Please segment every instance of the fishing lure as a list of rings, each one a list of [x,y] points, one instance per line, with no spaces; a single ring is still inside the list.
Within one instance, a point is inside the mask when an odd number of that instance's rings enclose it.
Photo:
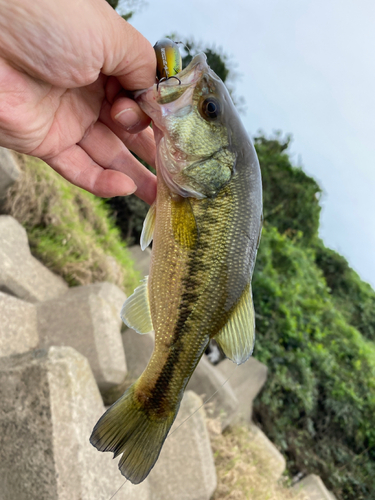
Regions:
[[[180,52],[177,43],[172,40],[167,38],[163,38],[154,44],[154,49],[156,54],[157,62],[157,78],[159,82],[176,76],[182,69],[182,60]]]

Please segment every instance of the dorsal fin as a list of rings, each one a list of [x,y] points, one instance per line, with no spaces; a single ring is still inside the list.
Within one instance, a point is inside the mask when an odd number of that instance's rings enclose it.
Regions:
[[[141,285],[135,289],[133,293],[125,302],[121,311],[121,318],[126,325],[141,334],[145,334],[151,332],[153,329],[148,292],[148,276],[146,276]]]
[[[255,315],[252,298],[251,284],[250,283],[243,293],[238,303],[235,307],[227,323],[222,329],[214,338],[221,348],[226,356],[233,361],[238,364],[245,362],[251,355],[253,350],[255,338]]]
[[[150,207],[148,212],[144,221],[140,241],[140,245],[142,250],[144,250],[148,247],[152,240],[154,231],[156,215],[156,201]]]

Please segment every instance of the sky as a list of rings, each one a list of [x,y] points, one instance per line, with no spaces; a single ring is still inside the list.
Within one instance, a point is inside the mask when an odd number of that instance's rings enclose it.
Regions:
[[[375,1],[369,0],[237,0],[209,2],[202,0],[177,1],[160,0],[147,4],[129,21],[153,44],[159,39],[173,32],[185,38],[193,36],[196,41],[222,48],[240,76],[234,81],[235,96],[244,96],[247,111],[240,116],[251,137],[261,130],[269,137],[277,130],[294,137],[290,150],[293,163],[315,178],[323,189],[320,235],[326,245],[344,255],[363,280],[375,287],[375,66]]]

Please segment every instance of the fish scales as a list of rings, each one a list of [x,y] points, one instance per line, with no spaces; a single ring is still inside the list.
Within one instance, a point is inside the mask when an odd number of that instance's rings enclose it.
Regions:
[[[155,346],[153,354],[143,374],[103,416],[94,428],[90,441],[100,450],[122,454],[119,465],[121,472],[136,485],[147,476],[157,459],[162,445],[175,418],[186,386],[210,340],[215,338],[228,357],[238,363],[244,362],[252,352],[255,328],[251,289],[251,278],[259,242],[262,220],[262,203],[260,169],[253,146],[244,130],[224,85],[208,67],[204,55],[199,55],[178,75],[182,83],[167,81],[140,94],[138,98],[139,105],[152,117],[157,147],[157,198],[146,219],[141,240],[144,247],[154,237],[149,279],[124,304],[122,315],[127,324],[141,333],[155,329]]]

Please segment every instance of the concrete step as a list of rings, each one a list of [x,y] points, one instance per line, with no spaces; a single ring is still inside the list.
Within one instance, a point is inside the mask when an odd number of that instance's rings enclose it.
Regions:
[[[0,292],[0,357],[26,352],[37,347],[39,340],[37,328],[37,314],[35,305],[16,298],[16,297]]]
[[[285,470],[286,466],[286,462],[284,457],[276,447],[261,430],[255,424],[250,424],[251,438],[256,446],[260,449],[262,449],[262,453],[268,455],[268,459],[267,461],[269,465],[270,475],[270,480],[277,481],[280,479]]]
[[[314,474],[310,474],[300,481],[293,486],[293,490],[304,493],[306,500],[334,500],[335,496],[326,487],[320,477]]]
[[[245,363],[236,367],[234,363],[228,359],[223,360],[217,365],[217,369],[221,372],[224,377],[229,378],[229,382],[239,402],[239,406],[238,411],[234,419],[233,423],[247,423],[251,421],[252,415],[252,402],[260,391],[267,380],[267,373],[268,369],[265,365],[251,356]]]
[[[3,214],[0,218],[0,291],[10,294],[27,301],[32,302],[44,301],[58,296],[62,294],[69,288],[61,277],[57,276],[50,271],[31,255],[29,247],[27,235],[25,230],[13,217]]]
[[[38,322],[38,329],[41,347],[58,346],[71,346],[87,358],[89,362],[100,390],[103,394],[124,381],[127,370],[121,335],[121,328],[122,322],[120,316],[121,307],[126,298],[125,294],[114,284],[104,282],[70,288],[65,294],[57,298],[37,304]]]
[[[203,355],[187,386],[187,390],[191,390],[202,397],[204,401],[209,398],[211,398],[208,404],[208,410],[210,418],[219,419],[221,423],[221,429],[224,430],[228,425],[234,421],[237,412],[239,408],[239,402],[233,390],[230,382],[226,376],[215,366],[211,364],[206,355]],[[232,372],[235,367],[232,363]]]
[[[74,349],[67,347],[52,347],[47,350],[40,350],[0,359],[0,479],[2,500],[108,500],[124,482],[111,454],[98,452],[88,441],[93,427],[105,410],[94,378],[87,360]],[[149,484],[147,480],[137,487],[127,482],[116,495],[116,500],[150,500]]]
[[[213,456],[206,424],[205,413],[202,407],[203,401],[193,391],[187,391],[184,395],[178,415],[169,435],[165,442],[158,461],[149,476],[152,500],[209,500],[216,488],[217,482]]]
[[[6,196],[7,191],[14,183],[17,180],[21,173],[21,171],[13,157],[11,151],[5,148],[0,147],[0,208]]]
[[[124,348],[127,366],[127,382],[129,387],[134,382],[135,382],[145,369],[154,349],[154,334],[153,332],[141,335],[135,331],[127,328],[122,334],[122,340]]]

